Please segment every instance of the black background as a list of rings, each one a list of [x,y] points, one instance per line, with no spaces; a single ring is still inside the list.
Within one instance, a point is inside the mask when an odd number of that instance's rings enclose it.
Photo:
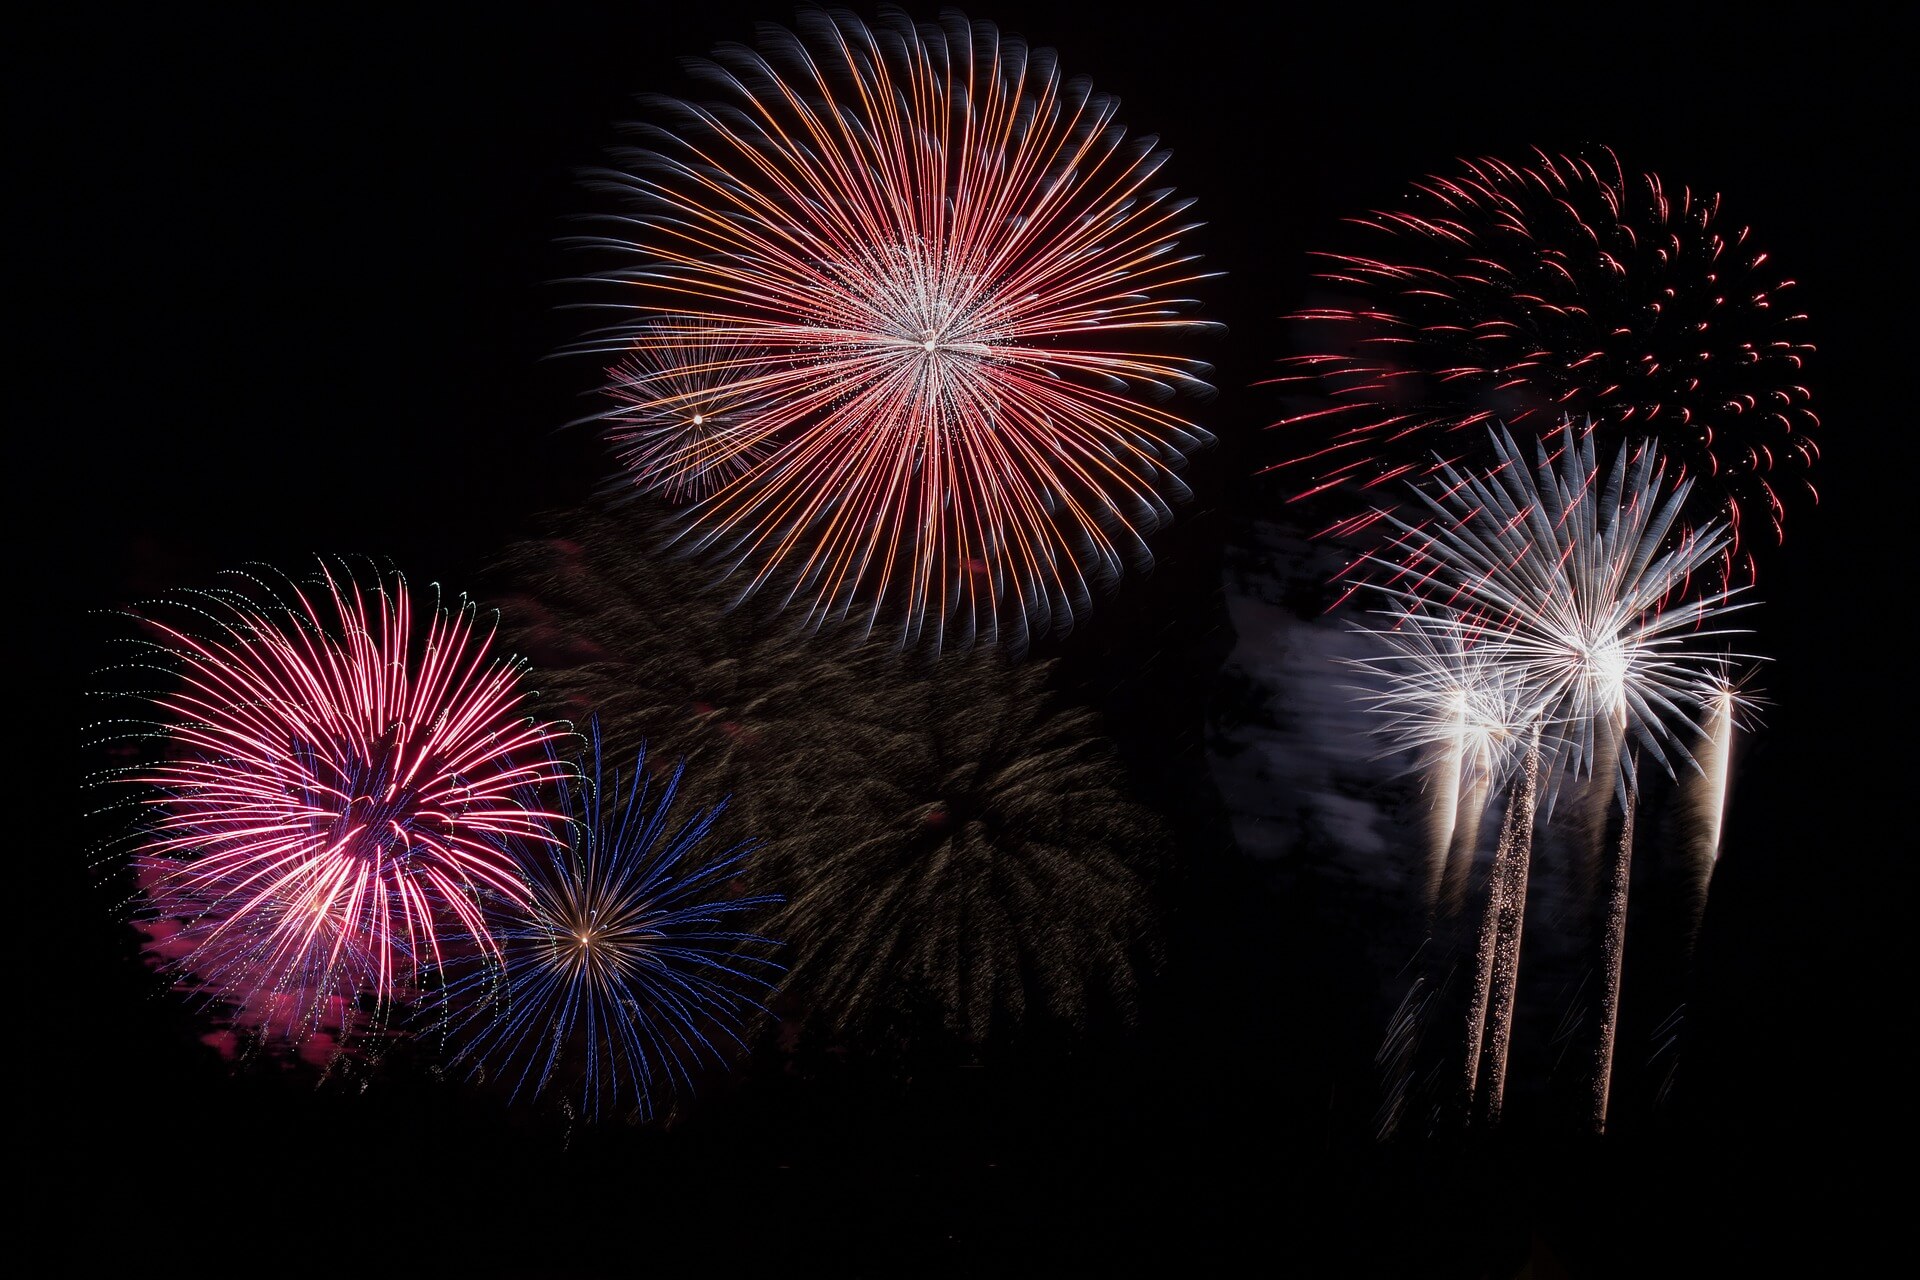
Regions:
[[[89,875],[69,752],[29,745],[21,805],[52,826],[11,853],[53,887],[15,905],[29,927],[13,970],[14,1032],[40,1081],[17,1099],[43,1141],[15,1166],[52,1202],[29,1218],[51,1268],[625,1274],[665,1263],[882,1274],[1228,1261],[1307,1274],[1634,1275],[1758,1261],[1823,1268],[1903,1238],[1879,1172],[1910,1158],[1895,960],[1906,893],[1907,795],[1894,774],[1907,695],[1888,675],[1906,655],[1893,542],[1908,524],[1907,365],[1894,349],[1911,284],[1892,37],[1825,5],[1783,19],[1758,10],[1496,9],[1099,8],[1011,1],[972,14],[1054,48],[1175,151],[1169,174],[1209,224],[1195,241],[1224,276],[1208,295],[1221,397],[1201,412],[1221,443],[1192,463],[1196,499],[1160,547],[1160,565],[1050,652],[1106,715],[1145,794],[1177,822],[1195,870],[1172,906],[1176,953],[1148,1024],[1134,1037],[997,1047],[983,1063],[869,1064],[802,1079],[751,1069],[667,1134],[564,1135],[452,1087],[396,1073],[361,1096],[227,1073],[150,981]],[[1278,320],[1306,291],[1306,254],[1352,213],[1456,156],[1591,144],[1726,199],[1802,287],[1822,358],[1809,375],[1825,424],[1820,506],[1794,512],[1788,545],[1763,571],[1767,725],[1748,751],[1701,954],[1688,1087],[1662,1116],[1601,1143],[1521,1130],[1475,1143],[1376,1148],[1356,1122],[1378,999],[1348,937],[1317,916],[1310,876],[1278,896],[1238,860],[1202,763],[1200,723],[1230,636],[1217,585],[1221,550],[1281,496],[1252,473],[1279,455],[1261,379],[1285,346]],[[684,88],[676,60],[791,15],[779,5],[725,2],[403,14],[341,9],[86,11],[21,34],[14,250],[45,302],[14,309],[28,396],[10,437],[23,566],[51,589],[15,612],[29,693],[53,697],[46,724],[78,726],[107,608],[255,558],[297,568],[312,551],[369,552],[457,588],[505,541],[596,488],[606,465],[592,436],[559,428],[587,406],[594,368],[548,355],[574,334],[556,239],[587,202],[576,175],[600,159],[639,92]]]

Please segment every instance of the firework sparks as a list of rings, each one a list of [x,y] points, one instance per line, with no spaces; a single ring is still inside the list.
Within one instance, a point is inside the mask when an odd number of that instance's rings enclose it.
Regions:
[[[1592,1090],[1592,1115],[1595,1132],[1605,1131],[1611,1095],[1611,1084],[1625,950],[1628,898],[1632,859],[1636,806],[1630,802],[1625,808],[1608,890],[1603,940],[1601,1005],[1603,1013],[1599,1042],[1595,1051]]]
[[[1529,749],[1504,822],[1493,871],[1494,882],[1487,920],[1493,929],[1492,948],[1481,980],[1491,996],[1478,999],[1489,1021],[1485,1113],[1489,1122],[1497,1124],[1502,1112],[1518,980],[1519,961],[1525,916],[1541,756],[1537,737]],[[1473,1093],[1474,1081],[1470,1076],[1469,1093]]]
[[[516,797],[555,773],[543,748],[558,732],[512,714],[521,697],[516,666],[488,660],[489,636],[474,631],[474,608],[434,609],[419,627],[411,594],[398,574],[369,591],[327,567],[316,591],[290,584],[287,601],[270,591],[220,590],[183,602],[216,627],[202,635],[150,618],[162,669],[178,679],[178,690],[154,696],[168,750],[164,760],[126,775],[153,791],[135,862],[168,968],[186,984],[236,1010],[235,1019],[296,1041],[340,1020],[339,1007],[365,998],[382,1011],[456,946],[494,949],[479,903],[484,894],[524,899],[526,889],[497,843],[501,837],[542,838],[546,820]]]
[[[1204,277],[1178,247],[1186,204],[1153,183],[1167,157],[1150,139],[1126,143],[1114,101],[1061,77],[1052,55],[951,14],[935,27],[888,14],[872,28],[849,16],[807,13],[796,34],[769,28],[759,51],[727,46],[697,68],[713,100],[662,104],[675,121],[603,180],[624,203],[618,233],[586,242],[625,261],[603,278],[622,289],[615,306],[638,320],[597,334],[585,346],[651,366],[680,361],[693,326],[758,353],[731,388],[760,407],[735,425],[723,454],[742,465],[729,477],[699,470],[715,487],[690,510],[694,542],[739,576],[741,595],[771,587],[816,623],[847,616],[937,645],[1067,628],[1097,588],[1148,557],[1145,540],[1185,491],[1173,471],[1207,434],[1164,406],[1176,391],[1207,392],[1201,364],[1158,350],[1163,340],[1199,327],[1182,292]],[[630,420],[684,411],[686,393],[628,379],[615,384]],[[645,485],[684,483],[694,470],[685,451],[650,456]]]
[[[1043,663],[1009,667],[991,654],[948,660],[919,673],[894,655],[870,655],[844,702],[796,707],[761,722],[763,732],[731,742],[727,764],[754,783],[742,806],[774,840],[790,901],[778,924],[796,948],[787,990],[830,1031],[864,1039],[935,1017],[948,1033],[979,1042],[996,1029],[1047,1020],[1082,1027],[1100,1013],[1131,1015],[1138,979],[1157,951],[1148,878],[1165,852],[1166,832],[1154,815],[1125,798],[1118,761],[1088,712],[1054,706]]]
[[[643,491],[661,493],[675,505],[698,501],[748,469],[768,451],[752,422],[768,406],[756,389],[753,371],[764,356],[729,333],[693,316],[644,325],[633,337],[633,353],[610,369],[607,391],[617,407],[598,416],[608,424],[608,437],[632,484]]]
[[[1416,184],[1402,205],[1352,220],[1372,234],[1374,244],[1362,254],[1324,254],[1322,279],[1351,299],[1293,315],[1310,353],[1289,358],[1283,384],[1318,389],[1332,404],[1308,409],[1276,424],[1314,438],[1287,466],[1303,473],[1301,497],[1337,487],[1375,492],[1398,479],[1437,471],[1430,458],[1475,464],[1489,423],[1550,434],[1565,416],[1590,418],[1610,440],[1652,439],[1699,488],[1699,513],[1731,527],[1718,577],[1751,579],[1748,528],[1779,539],[1789,501],[1810,486],[1818,426],[1802,368],[1814,349],[1799,337],[1805,318],[1790,303],[1792,284],[1721,212],[1720,198],[1671,188],[1654,174],[1629,175],[1611,150],[1588,159],[1539,153],[1525,166],[1485,157]],[[1354,531],[1379,518],[1371,511],[1334,527]]]
[[[1423,887],[1423,908],[1431,913],[1449,897],[1448,887],[1462,884],[1477,848],[1481,818],[1493,786],[1514,767],[1529,736],[1539,725],[1539,708],[1527,704],[1524,673],[1498,645],[1478,643],[1473,630],[1445,611],[1417,606],[1386,613],[1386,626],[1368,632],[1383,652],[1349,663],[1370,676],[1361,701],[1376,716],[1374,728],[1392,751],[1410,750],[1428,759],[1426,773],[1433,798],[1428,815],[1428,861]]]
[[[1390,557],[1375,558],[1393,575],[1379,589],[1416,613],[1436,601],[1485,637],[1516,670],[1554,736],[1554,777],[1590,775],[1615,723],[1665,767],[1689,758],[1684,739],[1699,732],[1703,709],[1737,656],[1710,647],[1730,632],[1709,625],[1737,607],[1738,589],[1723,589],[1681,601],[1685,589],[1726,545],[1727,532],[1715,524],[1693,531],[1677,525],[1691,482],[1669,480],[1657,450],[1648,444],[1622,447],[1604,469],[1597,460],[1592,431],[1570,432],[1554,456],[1540,446],[1530,467],[1511,434],[1491,432],[1495,466],[1484,476],[1444,465],[1420,496],[1435,519],[1418,526],[1393,518],[1400,533]],[[1631,785],[1631,754],[1620,753],[1620,788]]]
[[[711,837],[726,807],[725,800],[675,820],[684,762],[659,786],[649,776],[643,751],[627,778],[603,771],[598,724],[592,726],[584,782],[562,788],[560,808],[572,816],[569,841],[516,846],[531,887],[531,901],[498,924],[504,957],[503,1005],[485,1000],[496,975],[485,966],[449,989],[456,1027],[470,1037],[458,1059],[513,1080],[513,1096],[537,1097],[555,1085],[576,1093],[583,1114],[595,1119],[628,1104],[640,1119],[652,1119],[662,1098],[690,1091],[700,1065],[724,1065],[727,1047],[745,1049],[739,1031],[781,970],[770,958],[778,944],[730,923],[780,903],[779,896],[747,894],[737,888],[757,841],[715,850]]]
[[[1403,741],[1438,741],[1459,732],[1465,672],[1483,689],[1509,689],[1482,718],[1513,739],[1523,723],[1534,733],[1522,783],[1510,794],[1477,950],[1464,1075],[1470,1097],[1481,1089],[1483,1040],[1489,1061],[1484,1094],[1490,1119],[1497,1119],[1503,1098],[1534,815],[1541,800],[1550,808],[1559,777],[1590,776],[1603,831],[1607,798],[1619,795],[1630,843],[1637,784],[1631,738],[1670,771],[1703,727],[1734,656],[1710,646],[1726,633],[1708,625],[1736,606],[1731,588],[1677,604],[1687,584],[1725,545],[1724,529],[1686,530],[1677,524],[1690,482],[1671,482],[1651,444],[1624,446],[1604,468],[1596,458],[1592,431],[1566,431],[1554,456],[1540,445],[1530,468],[1509,434],[1493,432],[1494,467],[1484,476],[1443,463],[1420,495],[1432,518],[1418,525],[1390,516],[1400,533],[1390,556],[1376,558],[1390,575],[1372,586],[1392,600],[1395,638],[1385,665],[1391,679],[1373,699]],[[1609,1058],[1617,1016],[1629,846],[1617,850],[1609,898],[1602,1035]]]

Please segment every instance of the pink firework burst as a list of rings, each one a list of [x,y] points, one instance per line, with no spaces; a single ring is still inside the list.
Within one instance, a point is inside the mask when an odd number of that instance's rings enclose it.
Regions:
[[[1187,203],[1152,185],[1167,157],[1152,138],[1128,142],[1113,100],[1062,79],[1052,55],[951,14],[935,27],[890,14],[871,27],[848,16],[810,12],[795,32],[766,28],[758,51],[728,46],[697,68],[713,99],[662,105],[673,119],[604,181],[624,202],[617,235],[588,241],[627,260],[604,278],[623,288],[616,305],[639,319],[595,337],[587,347],[654,366],[715,335],[761,354],[751,369],[731,368],[730,391],[761,404],[737,437],[745,464],[691,509],[693,542],[743,578],[743,596],[774,584],[785,602],[804,601],[810,621],[864,614],[867,627],[897,627],[903,642],[993,639],[1068,625],[1099,585],[1148,558],[1144,535],[1172,516],[1169,500],[1186,492],[1173,472],[1208,436],[1168,407],[1176,392],[1206,392],[1205,366],[1159,348],[1175,334],[1200,327],[1183,292],[1204,276],[1178,247]],[[614,379],[628,414],[671,412],[685,403],[672,389],[636,397],[632,380]],[[634,476],[646,488],[663,483],[652,460]]]
[[[1604,148],[1590,158],[1539,153],[1525,166],[1485,157],[1416,183],[1400,205],[1352,219],[1366,238],[1349,253],[1318,255],[1334,299],[1291,316],[1303,347],[1279,382],[1307,394],[1278,426],[1296,435],[1294,457],[1283,466],[1303,498],[1334,489],[1363,492],[1368,509],[1344,517],[1332,531],[1355,531],[1377,520],[1402,481],[1436,474],[1444,465],[1482,463],[1489,424],[1548,438],[1567,421],[1589,421],[1614,443],[1649,438],[1694,481],[1694,516],[1727,522],[1733,535],[1718,577],[1751,580],[1750,529],[1779,540],[1789,500],[1810,487],[1819,424],[1802,369],[1814,348],[1800,337],[1806,318],[1791,303],[1793,285],[1722,211],[1720,197],[1672,187],[1655,174],[1631,174]]]
[[[489,896],[524,902],[528,891],[503,843],[507,838],[550,840],[549,815],[518,804],[515,789],[548,781],[562,768],[546,748],[560,733],[514,713],[522,697],[516,666],[487,657],[491,636],[474,631],[474,608],[430,609],[422,626],[403,578],[366,589],[328,568],[312,588],[207,592],[193,610],[214,625],[195,632],[147,618],[178,688],[155,696],[169,748],[163,761],[128,775],[156,791],[135,856],[154,956],[187,987],[229,1007],[235,1024],[295,1040],[347,1028],[356,1001],[382,1011],[455,950],[496,951],[480,905]]]

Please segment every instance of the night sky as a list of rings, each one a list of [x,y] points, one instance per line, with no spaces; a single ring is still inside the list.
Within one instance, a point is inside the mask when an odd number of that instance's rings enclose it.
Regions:
[[[1911,503],[1904,335],[1911,241],[1891,35],[1817,5],[1788,25],[1737,6],[1672,13],[1479,7],[1408,18],[1349,5],[1248,18],[1202,5],[1119,10],[1017,1],[967,11],[1059,53],[1174,152],[1167,174],[1207,224],[1191,241],[1224,276],[1205,291],[1220,396],[1195,414],[1219,439],[1187,467],[1195,495],[1137,575],[1070,637],[1036,645],[1116,738],[1137,794],[1173,824],[1185,869],[1168,894],[1169,962],[1137,1029],[799,1071],[761,1052],[668,1130],[573,1131],[400,1060],[360,1092],[228,1067],[196,1039],[205,1029],[145,971],[86,850],[106,835],[73,780],[99,764],[76,746],[115,607],[252,560],[302,570],[316,550],[385,556],[415,581],[470,587],[501,547],[596,491],[611,464],[595,436],[563,425],[592,407],[593,363],[551,354],[579,332],[562,238],[592,201],[579,183],[647,93],[685,90],[677,60],[792,15],[779,4],[541,6],[514,18],[308,10],[73,14],[21,43],[27,172],[12,192],[30,222],[13,247],[47,301],[15,312],[28,338],[28,408],[12,415],[23,557],[53,595],[18,615],[16,671],[59,732],[13,772],[40,832],[14,855],[49,887],[18,899],[31,941],[12,966],[14,1052],[41,1078],[15,1095],[43,1143],[17,1166],[41,1198],[27,1228],[72,1271],[624,1275],[661,1264],[888,1276],[1167,1263],[1323,1275],[1600,1276],[1754,1262],[1837,1269],[1872,1246],[1901,1247],[1889,1192],[1867,1168],[1910,1158],[1896,975],[1912,845],[1902,753],[1897,538]],[[1819,505],[1792,511],[1787,545],[1763,562],[1753,647],[1770,656],[1762,730],[1747,740],[1691,993],[1685,1076],[1673,1099],[1599,1142],[1523,1117],[1493,1137],[1378,1146],[1368,1132],[1370,1060],[1395,993],[1374,944],[1408,930],[1405,899],[1333,885],[1310,856],[1260,862],[1242,849],[1208,760],[1209,730],[1241,695],[1220,674],[1238,645],[1224,571],[1258,546],[1256,522],[1282,519],[1282,488],[1254,473],[1285,455],[1268,378],[1309,287],[1307,253],[1411,179],[1467,154],[1522,158],[1531,147],[1614,146],[1628,166],[1715,191],[1798,281],[1820,359],[1807,373],[1824,426]]]

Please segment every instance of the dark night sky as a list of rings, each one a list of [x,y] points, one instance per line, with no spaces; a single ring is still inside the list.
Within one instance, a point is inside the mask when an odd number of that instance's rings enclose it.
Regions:
[[[1134,583],[1062,652],[1205,865],[1179,909],[1186,938],[1157,1024],[1132,1042],[1034,1054],[994,1068],[745,1088],[739,1107],[673,1134],[575,1143],[419,1082],[350,1101],[224,1078],[179,1012],[152,1000],[104,901],[84,888],[84,838],[60,830],[18,858],[50,865],[55,888],[16,986],[14,1023],[48,1080],[18,1102],[44,1126],[49,1247],[141,1266],[344,1268],[442,1258],[611,1275],[662,1255],[794,1266],[817,1257],[864,1275],[1237,1253],[1302,1273],[1513,1275],[1531,1251],[1578,1276],[1735,1255],[1834,1262],[1895,1229],[1855,1162],[1911,1154],[1894,1099],[1893,911],[1906,900],[1904,787],[1893,785],[1884,679],[1890,535],[1911,478],[1889,318],[1910,258],[1893,127],[1898,79],[1889,35],[1817,5],[1783,26],[1742,6],[1654,13],[1430,8],[1414,19],[1353,5],[1248,18],[1203,4],[1124,10],[1013,0],[968,12],[1052,47],[1174,150],[1170,180],[1198,200],[1208,264],[1227,273],[1207,299],[1231,333],[1211,350],[1222,392],[1203,420],[1222,442],[1192,465],[1196,493],[1147,584]],[[1280,495],[1248,476],[1277,454],[1261,379],[1284,347],[1277,319],[1306,289],[1305,253],[1353,212],[1460,154],[1519,155],[1533,146],[1613,145],[1628,164],[1722,193],[1802,287],[1822,360],[1810,376],[1825,424],[1821,508],[1796,511],[1788,547],[1764,571],[1759,646],[1774,657],[1765,730],[1751,745],[1701,960],[1697,1086],[1664,1122],[1600,1147],[1531,1134],[1467,1149],[1381,1152],[1333,1119],[1328,1084],[1371,1051],[1379,1026],[1346,1010],[1338,937],[1318,926],[1310,880],[1283,904],[1245,893],[1215,798],[1164,780],[1202,777],[1197,727],[1223,647],[1215,574],[1222,550]],[[518,16],[395,17],[328,7],[249,14],[79,12],[21,42],[27,165],[14,253],[48,289],[45,314],[27,310],[29,411],[14,413],[17,502],[42,501],[23,532],[61,597],[19,640],[57,653],[53,724],[76,724],[101,628],[81,615],[254,558],[296,567],[310,551],[367,551],[457,587],[504,542],[596,487],[604,463],[591,436],[561,430],[594,382],[589,364],[544,358],[576,331],[553,281],[572,266],[554,242],[588,200],[576,183],[644,92],[684,88],[676,60],[791,15],[782,3],[541,5]],[[84,808],[58,780],[41,811]]]

